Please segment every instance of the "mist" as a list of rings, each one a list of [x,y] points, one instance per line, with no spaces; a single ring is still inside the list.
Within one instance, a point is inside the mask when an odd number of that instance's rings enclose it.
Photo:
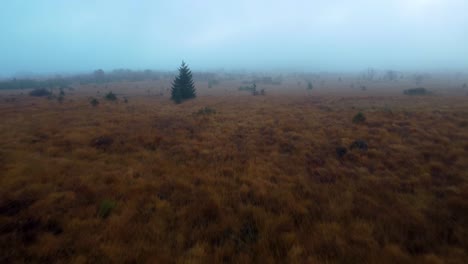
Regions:
[[[75,1],[44,0],[40,1],[3,1],[0,10],[0,76],[7,76],[25,72],[32,73],[64,73],[83,72],[101,68],[107,70],[119,68],[173,70],[185,59],[195,71],[224,69],[231,70],[332,71],[358,71],[368,67],[411,71],[448,70],[464,71],[468,69],[468,2],[461,0],[407,0],[307,1],[303,0],[281,1],[252,1],[244,0],[228,2],[211,0],[205,1],[93,1],[89,0]]]

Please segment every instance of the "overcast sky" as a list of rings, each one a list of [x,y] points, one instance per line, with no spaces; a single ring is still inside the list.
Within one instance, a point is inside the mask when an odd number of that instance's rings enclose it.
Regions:
[[[175,0],[159,1],[140,0],[1,0],[0,5],[0,74],[4,76],[21,72],[47,73],[85,71],[101,68],[108,70],[116,68],[150,69],[175,69],[184,58],[194,70],[229,69],[322,71],[347,71],[360,70],[370,66],[380,69],[421,70],[468,70],[468,0],[286,0],[282,1],[268,0]]]

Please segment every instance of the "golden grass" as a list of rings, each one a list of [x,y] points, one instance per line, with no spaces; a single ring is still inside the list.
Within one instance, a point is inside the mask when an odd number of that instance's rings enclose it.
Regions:
[[[253,96],[231,95],[203,96],[180,105],[174,105],[166,97],[129,94],[129,103],[101,101],[100,106],[92,107],[87,97],[78,93],[66,96],[64,103],[19,95],[17,101],[0,103],[0,262],[128,263],[252,263],[465,263],[468,256],[468,97],[357,97],[282,95]],[[348,148],[357,138],[367,141],[368,151]],[[91,142],[102,135],[111,138],[112,143],[97,147]],[[361,111],[367,119],[364,123],[354,124],[352,118]],[[100,210],[109,202],[115,205],[105,218]],[[349,149],[343,158],[337,157],[336,150],[340,145]],[[196,113],[204,107],[211,107],[216,113]]]

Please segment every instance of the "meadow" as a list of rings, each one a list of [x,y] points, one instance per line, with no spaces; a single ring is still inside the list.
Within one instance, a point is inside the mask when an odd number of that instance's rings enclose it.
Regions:
[[[428,96],[406,96],[401,92],[409,86],[397,83],[367,84],[367,89],[336,79],[308,90],[304,81],[286,80],[281,87],[258,84],[259,88],[265,87],[265,95],[254,96],[237,88],[243,84],[238,80],[225,81],[209,89],[206,81],[197,81],[198,98],[179,104],[171,102],[168,95],[169,81],[77,85],[66,91],[62,101],[27,95],[26,91],[0,90],[0,263],[328,263],[465,263],[468,259],[468,98],[466,89],[441,89]],[[110,90],[118,96],[116,101],[107,100],[103,97]],[[89,103],[92,97],[100,102],[94,106]]]

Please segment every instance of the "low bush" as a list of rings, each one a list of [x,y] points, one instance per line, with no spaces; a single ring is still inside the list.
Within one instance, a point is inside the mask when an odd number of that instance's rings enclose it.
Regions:
[[[11,98],[7,98],[3,100],[8,103],[9,102],[16,102],[17,100],[17,98],[13,97]]]
[[[114,208],[116,207],[116,203],[114,201],[110,200],[103,200],[100,204],[98,210],[98,216],[104,219],[108,217],[111,213]]]
[[[111,91],[109,92],[105,95],[105,99],[111,101],[115,101],[117,100],[117,96]]]
[[[114,141],[114,140],[112,137],[108,136],[100,136],[91,140],[90,145],[98,149],[105,149],[112,145]]]
[[[98,106],[99,105],[99,101],[95,98],[92,98],[90,102],[90,104],[94,107]]]
[[[409,89],[403,91],[403,94],[408,95],[428,95],[429,93],[430,92],[426,89],[421,87],[417,88]]]
[[[249,91],[253,93],[257,92],[256,91],[256,85],[254,82],[252,85],[246,86],[241,86],[239,87],[239,91]]]
[[[368,149],[368,145],[366,141],[362,140],[358,140],[354,141],[350,146],[351,151],[353,149],[366,150]]]
[[[346,155],[347,151],[346,147],[343,147],[341,146],[336,148],[336,153],[338,157],[338,158],[342,158]]]
[[[41,97],[50,96],[52,94],[49,90],[44,88],[39,88],[41,89],[36,89],[32,90],[29,94],[31,96]]]
[[[366,118],[362,112],[360,112],[354,116],[353,119],[353,123],[358,124],[358,123],[362,123],[366,121]]]

